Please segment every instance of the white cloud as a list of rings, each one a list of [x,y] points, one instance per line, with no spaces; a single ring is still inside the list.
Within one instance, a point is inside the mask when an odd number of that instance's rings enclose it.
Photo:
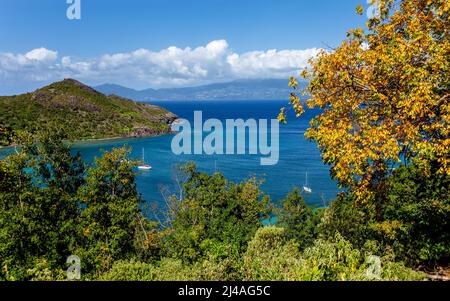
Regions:
[[[27,68],[40,65],[38,66],[53,64],[56,62],[58,54],[56,51],[52,51],[45,48],[40,48],[29,51],[25,54],[0,53],[0,70],[5,71],[19,71],[23,68]]]
[[[279,51],[275,50],[261,51],[256,51],[245,53],[241,55],[234,53],[229,55],[227,61],[235,75],[239,77],[285,77],[290,75],[297,70],[302,69],[308,65],[308,60],[319,53],[320,49],[313,48],[306,50],[285,50]]]
[[[56,60],[58,55],[57,51],[52,51],[45,48],[39,48],[31,51],[25,54],[25,58],[31,61],[37,61],[52,62]]]
[[[97,58],[83,59],[75,59],[67,55],[58,60],[58,52],[43,48],[38,48],[23,54],[0,53],[0,76],[3,81],[10,82],[17,81],[17,86],[22,81],[39,82],[55,80],[59,80],[65,77],[73,77],[94,84],[109,82],[121,84],[136,88],[151,87],[167,87],[191,85],[246,78],[284,78],[298,74],[299,70],[307,66],[309,59],[317,54],[320,50],[315,48],[304,50],[279,50],[253,51],[239,54],[231,50],[226,40],[215,40],[204,46],[193,48],[180,48],[173,46],[156,52],[146,49],[140,49],[130,52],[123,53],[105,54]]]

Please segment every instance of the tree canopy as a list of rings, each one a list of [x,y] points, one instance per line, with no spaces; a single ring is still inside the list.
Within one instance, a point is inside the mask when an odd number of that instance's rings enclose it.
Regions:
[[[291,104],[299,117],[305,110],[300,97],[308,94],[307,108],[321,107],[324,111],[312,121],[306,137],[317,142],[322,154],[324,162],[330,165],[332,174],[342,186],[351,188],[360,203],[374,201],[377,192],[383,190],[384,180],[402,160],[407,164],[413,162],[422,168],[425,175],[430,175],[430,164],[438,164],[437,174],[450,174],[450,100],[450,39],[450,3],[446,0],[378,0],[380,12],[367,22],[367,32],[360,28],[349,31],[347,39],[335,49],[322,51],[319,56],[311,61],[311,68],[303,72],[302,76],[310,80],[306,91],[299,91],[297,79],[292,78],[290,84],[295,91],[291,96]],[[278,118],[285,122],[284,108]],[[356,12],[363,14],[360,6]]]

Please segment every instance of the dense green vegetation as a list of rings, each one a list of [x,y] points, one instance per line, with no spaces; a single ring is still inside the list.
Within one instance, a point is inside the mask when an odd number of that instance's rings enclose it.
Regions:
[[[140,196],[136,189],[134,168],[136,164],[128,159],[128,149],[116,149],[96,160],[95,164],[88,166],[62,142],[65,138],[61,130],[39,133],[39,144],[29,137],[23,137],[20,143],[25,146],[0,161],[0,278],[4,280],[66,280],[67,256],[74,255],[81,257],[81,280],[380,280],[417,280],[425,278],[425,274],[414,270],[421,265],[432,266],[438,263],[448,263],[450,244],[448,222],[450,216],[449,177],[426,177],[413,167],[401,167],[389,181],[392,190],[384,199],[381,214],[354,202],[351,194],[342,194],[327,208],[320,209],[307,207],[299,190],[294,190],[276,207],[260,189],[260,181],[253,178],[241,183],[228,182],[220,173],[210,175],[199,172],[192,163],[178,169],[181,190],[171,194],[167,201],[166,216],[158,222],[143,215]],[[278,217],[275,225],[266,224],[274,214]]]
[[[155,208],[153,214],[143,215],[141,198],[136,188],[134,168],[137,164],[129,159],[127,149],[115,149],[88,165],[62,141],[68,139],[93,138],[129,135],[144,128],[143,134],[166,129],[159,117],[167,115],[166,111],[114,97],[106,97],[79,83],[67,80],[26,95],[0,98],[0,141],[4,144],[17,144],[23,146],[0,161],[0,280],[65,280],[68,256],[74,255],[80,258],[82,280],[418,280],[427,278],[422,271],[449,265],[450,255],[449,91],[448,28],[450,3],[443,0],[380,0],[381,18],[369,20],[370,35],[360,29],[349,32],[349,39],[331,53],[324,52],[312,65],[309,105],[321,107],[325,111],[313,120],[307,136],[318,143],[324,162],[331,166],[331,174],[347,192],[340,193],[328,208],[311,208],[305,202],[301,193],[295,190],[278,203],[270,201],[260,188],[261,180],[253,178],[241,183],[229,182],[220,172],[210,175],[199,172],[193,163],[181,167],[175,172],[179,190],[165,194],[165,208]],[[298,115],[305,110],[294,92],[290,101]],[[292,77],[290,85],[297,90],[298,82]],[[283,109],[279,121],[286,121]]]
[[[0,97],[0,145],[10,145],[12,131],[21,131],[36,132],[54,126],[65,129],[69,139],[74,140],[139,136],[152,136],[168,132],[170,128],[168,124],[175,119],[174,115],[160,107],[139,103],[116,96],[106,96],[74,80],[67,79],[37,90],[33,92],[16,96]]]

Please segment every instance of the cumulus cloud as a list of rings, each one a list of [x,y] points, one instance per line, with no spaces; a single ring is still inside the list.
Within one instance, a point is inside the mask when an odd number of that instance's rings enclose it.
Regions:
[[[56,70],[58,65],[57,59],[58,55],[57,51],[52,51],[45,48],[37,48],[24,54],[0,53],[0,78],[3,84],[13,83],[17,83],[17,85],[28,82],[42,82],[50,80],[57,76]]]
[[[248,78],[285,78],[296,74],[308,64],[308,60],[317,55],[320,50],[316,48],[304,50],[279,50],[255,51],[240,53],[233,52],[226,40],[215,40],[204,46],[193,48],[179,48],[174,46],[158,51],[153,51],[146,49],[139,49],[131,52],[121,53],[105,54],[98,57],[86,59],[75,59],[69,56],[58,57],[58,52],[44,48],[37,48],[24,54],[0,53],[0,77],[5,81],[12,81],[17,80],[38,82],[42,81],[59,80],[65,77],[73,77],[94,84],[106,82],[111,82],[126,85],[132,87],[167,87],[193,85],[221,81]]]
[[[3,71],[20,70],[22,67],[39,66],[51,64],[56,62],[58,54],[56,51],[52,51],[45,48],[38,48],[28,52],[25,54],[0,53],[0,69]]]
[[[34,61],[49,62],[55,61],[57,58],[58,54],[56,51],[52,51],[45,48],[39,48],[31,51],[25,54],[25,58],[30,61]]]
[[[279,51],[275,50],[261,51],[256,51],[245,53],[241,55],[234,53],[228,56],[227,61],[236,77],[285,77],[296,70],[306,67],[308,64],[309,59],[316,56],[320,50],[315,48],[311,49],[305,50],[285,50]]]

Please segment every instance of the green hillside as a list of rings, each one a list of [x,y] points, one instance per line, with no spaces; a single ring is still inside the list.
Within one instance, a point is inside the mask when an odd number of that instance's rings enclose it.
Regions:
[[[63,127],[71,140],[95,139],[119,137],[131,137],[154,136],[170,132],[170,124],[177,116],[160,107],[133,101],[113,95],[107,96],[73,79],[65,79],[30,93],[14,96],[8,96],[0,97],[0,129],[4,132],[19,130],[35,131],[54,125]],[[5,138],[2,144],[8,144]]]

